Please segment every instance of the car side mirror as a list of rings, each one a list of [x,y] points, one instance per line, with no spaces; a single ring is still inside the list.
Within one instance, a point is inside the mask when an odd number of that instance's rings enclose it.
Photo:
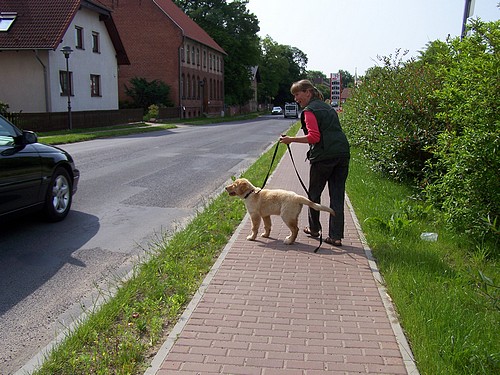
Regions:
[[[23,135],[22,136],[24,144],[30,144],[37,143],[38,141],[38,139],[37,134],[31,131],[23,131]]]

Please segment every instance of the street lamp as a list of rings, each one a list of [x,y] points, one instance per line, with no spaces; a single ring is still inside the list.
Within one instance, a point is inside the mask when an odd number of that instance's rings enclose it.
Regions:
[[[70,54],[74,51],[68,46],[66,46],[61,49],[65,57],[66,61],[66,88],[68,103],[68,120],[69,130],[73,129],[72,128],[71,104],[71,86],[70,82],[69,65],[69,60]]]

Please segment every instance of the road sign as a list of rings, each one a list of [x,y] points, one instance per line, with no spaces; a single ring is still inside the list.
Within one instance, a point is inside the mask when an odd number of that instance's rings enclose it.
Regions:
[[[340,72],[338,73],[331,73],[330,78],[331,103],[333,107],[337,107],[340,105],[341,83],[341,76]]]

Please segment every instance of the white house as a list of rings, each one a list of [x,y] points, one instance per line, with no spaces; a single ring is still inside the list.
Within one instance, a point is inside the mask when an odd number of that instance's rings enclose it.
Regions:
[[[120,65],[130,65],[129,61],[111,15],[111,11],[99,2],[92,0],[10,0],[6,2],[0,2],[0,101],[9,105],[9,111],[33,113],[46,112],[63,112],[68,110],[68,83],[67,79],[69,71],[70,104],[73,111],[104,110],[118,109],[118,70]],[[63,47],[69,47],[71,51],[67,60],[62,51]]]

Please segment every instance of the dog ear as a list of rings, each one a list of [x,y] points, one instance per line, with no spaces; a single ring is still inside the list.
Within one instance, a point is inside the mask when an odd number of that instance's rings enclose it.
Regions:
[[[238,180],[234,182],[237,184],[237,189],[238,195],[242,195],[247,189],[248,191],[248,186],[247,182],[243,179],[238,179]]]

